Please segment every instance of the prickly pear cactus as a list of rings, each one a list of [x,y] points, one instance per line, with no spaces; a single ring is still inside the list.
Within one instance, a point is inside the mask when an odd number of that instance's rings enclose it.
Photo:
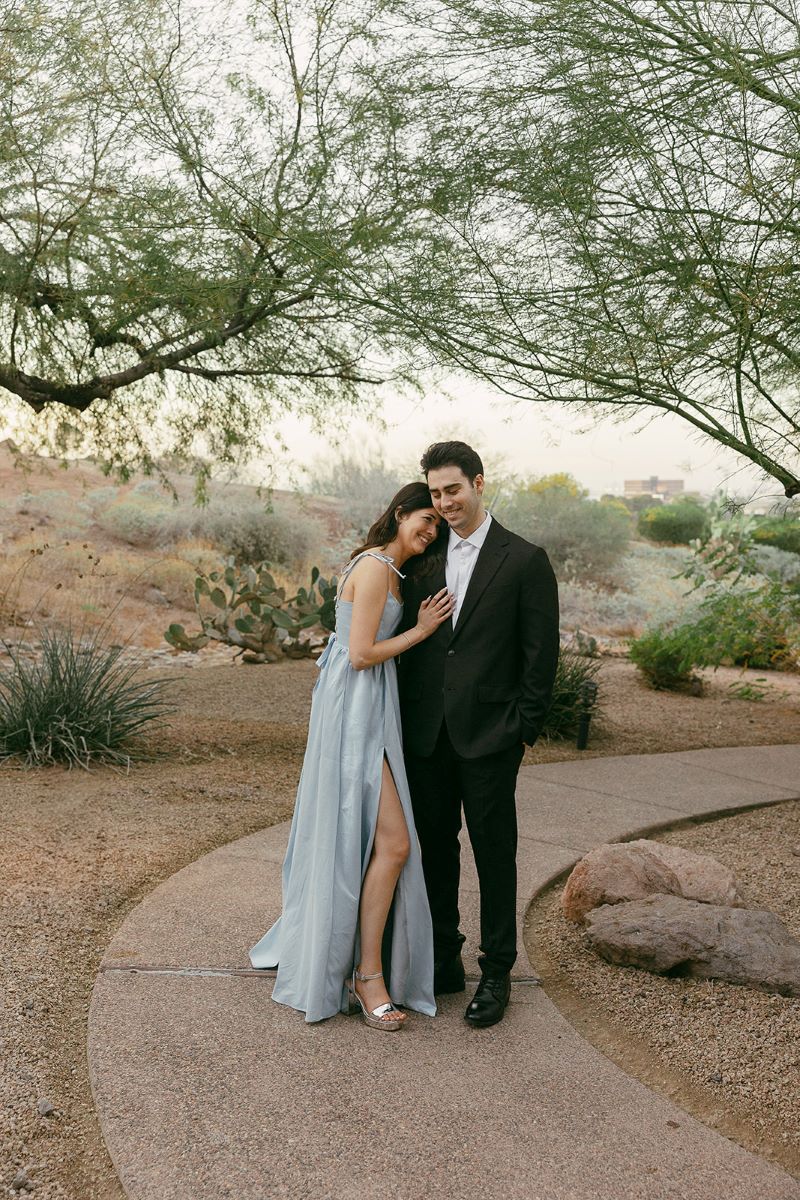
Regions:
[[[318,627],[329,633],[335,629],[335,603],[338,581],[334,576],[329,580],[321,576],[318,567],[313,567],[311,575],[311,586],[307,589],[301,587],[291,603],[291,610],[296,617],[298,633],[286,639],[283,645],[284,653],[291,657],[309,657],[312,652],[312,644],[308,640],[300,641],[298,635],[301,630]]]
[[[302,631],[317,627],[331,632],[335,619],[336,579],[324,580],[317,567],[313,568],[310,588],[300,588],[295,596],[287,599],[285,588],[278,587],[266,563],[237,566],[234,558],[225,559],[224,570],[197,576],[194,591],[195,606],[201,627],[200,633],[190,634],[180,624],[172,624],[164,635],[167,642],[178,650],[196,652],[213,640],[236,647],[251,662],[274,662],[284,654],[290,657],[308,657],[312,651],[310,640],[300,638]]]

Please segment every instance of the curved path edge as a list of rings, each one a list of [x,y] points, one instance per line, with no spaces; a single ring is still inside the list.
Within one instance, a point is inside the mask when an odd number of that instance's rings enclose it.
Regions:
[[[656,1200],[692,1196],[694,1200],[800,1200],[799,1181],[705,1126],[622,1071],[577,1033],[539,987],[522,951],[506,1019],[492,1030],[472,1031],[462,1020],[465,996],[445,997],[435,1020],[411,1014],[407,1030],[389,1037],[369,1030],[356,1018],[340,1017],[309,1027],[299,1014],[270,1002],[272,973],[251,971],[246,952],[280,910],[280,868],[288,834],[285,822],[215,850],[166,880],[129,915],[106,951],[93,993],[88,1034],[90,1076],[103,1133],[126,1194],[134,1200],[245,1200],[358,1197],[404,1200],[430,1195],[438,1200]],[[684,820],[800,797],[800,744],[582,760],[522,768],[518,792],[520,838],[518,916],[521,925],[530,900],[600,841],[622,840]],[[468,970],[475,974],[478,897],[474,866],[465,849],[462,903]]]

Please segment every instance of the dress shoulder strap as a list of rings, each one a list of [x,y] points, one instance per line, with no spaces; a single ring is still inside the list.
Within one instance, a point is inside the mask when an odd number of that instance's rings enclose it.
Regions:
[[[399,578],[404,579],[405,577],[395,566],[392,558],[377,551],[369,550],[365,550],[353,558],[345,567],[339,577],[339,590],[337,596],[341,594],[342,587],[345,581],[355,566],[365,557],[369,556],[377,559],[392,569]]]

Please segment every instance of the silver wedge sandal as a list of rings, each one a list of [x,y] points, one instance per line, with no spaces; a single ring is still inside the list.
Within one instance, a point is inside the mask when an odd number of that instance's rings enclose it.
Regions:
[[[356,990],[356,981],[364,982],[383,977],[383,972],[364,975],[355,967],[352,976],[347,982],[349,997],[349,1012],[353,1013],[360,1008],[366,1023],[369,1027],[386,1031],[398,1031],[405,1023],[405,1018],[387,1018],[387,1014],[398,1011],[392,1003],[384,1003],[371,1011],[367,1009],[363,1000]]]

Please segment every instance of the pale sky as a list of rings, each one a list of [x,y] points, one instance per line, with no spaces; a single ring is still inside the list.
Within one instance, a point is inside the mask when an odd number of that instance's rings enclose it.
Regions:
[[[297,416],[286,417],[275,428],[286,448],[283,456],[270,447],[266,458],[257,458],[236,473],[240,482],[265,483],[284,488],[303,487],[307,480],[303,470],[304,464],[351,455],[367,460],[381,459],[389,465],[405,469],[409,479],[417,477],[420,454],[431,442],[456,438],[471,443],[484,460],[489,487],[493,472],[529,477],[565,471],[573,475],[595,498],[604,493],[622,495],[624,480],[641,478],[684,479],[684,490],[709,495],[719,490],[743,500],[779,501],[783,494],[776,482],[768,480],[737,455],[695,433],[687,423],[670,415],[643,415],[622,425],[606,419],[593,422],[561,406],[510,401],[475,380],[448,377],[445,391],[431,387],[422,398],[387,397],[374,408],[375,421],[353,416],[331,421],[324,435],[313,432],[310,420]],[[0,422],[0,438],[19,435],[14,421],[4,428]]]
[[[338,437],[332,429],[321,437],[311,432],[309,423],[297,418],[286,419],[280,427],[290,458],[297,464],[342,453],[382,458],[388,463],[416,468],[421,452],[432,441],[456,438],[470,442],[489,464],[523,476],[542,475],[562,471],[572,473],[595,497],[606,492],[622,494],[624,480],[656,475],[663,479],[684,479],[685,490],[710,494],[718,489],[748,499],[758,492],[780,495],[778,484],[764,483],[758,472],[748,469],[743,458],[694,433],[686,422],[669,414],[641,417],[622,426],[606,420],[593,424],[560,406],[506,401],[480,383],[450,379],[447,390],[457,399],[432,390],[422,399],[385,399],[380,413],[387,426],[385,431],[361,417],[348,422],[345,434]],[[278,487],[292,484],[292,471],[276,464]]]

